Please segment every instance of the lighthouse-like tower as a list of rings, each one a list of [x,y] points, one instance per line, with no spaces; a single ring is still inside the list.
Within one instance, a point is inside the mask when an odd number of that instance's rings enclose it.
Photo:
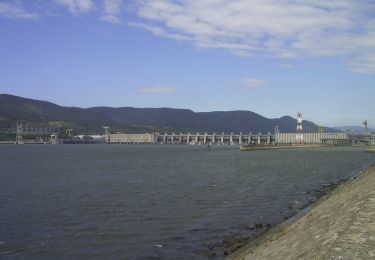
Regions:
[[[296,143],[301,144],[305,143],[304,142],[303,131],[302,121],[303,123],[302,115],[299,111],[297,114],[297,126],[296,131],[297,129],[296,134]]]
[[[108,129],[109,131],[109,126],[102,126],[102,127],[105,131],[105,133],[104,138],[106,143],[109,143],[110,141],[109,133]]]

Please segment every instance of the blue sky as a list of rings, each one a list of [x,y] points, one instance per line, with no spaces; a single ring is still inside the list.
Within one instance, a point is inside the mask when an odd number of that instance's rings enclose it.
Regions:
[[[324,0],[215,0],[186,1],[158,0],[54,0],[15,1],[0,0],[0,93],[8,93],[31,98],[47,100],[61,105],[86,107],[97,106],[171,107],[191,109],[195,111],[250,110],[270,118],[286,115],[295,116],[299,110],[306,119],[328,126],[359,125],[367,118],[370,127],[375,127],[375,7],[374,1]]]

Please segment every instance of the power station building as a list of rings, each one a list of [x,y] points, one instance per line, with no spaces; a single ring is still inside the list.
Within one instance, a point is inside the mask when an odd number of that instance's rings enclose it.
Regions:
[[[156,143],[157,139],[154,134],[147,133],[143,134],[132,134],[119,133],[115,134],[108,134],[108,142],[111,143],[118,144],[137,143]]]

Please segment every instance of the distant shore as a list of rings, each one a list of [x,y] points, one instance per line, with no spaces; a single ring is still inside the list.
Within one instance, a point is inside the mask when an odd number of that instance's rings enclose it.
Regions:
[[[231,254],[227,259],[245,260],[250,259],[298,259],[302,258],[307,259],[317,258],[328,259],[350,259],[354,258],[365,259],[375,257],[375,228],[374,224],[375,218],[375,163],[364,170],[347,182],[335,189],[328,195],[322,198],[298,215],[290,220],[275,227],[265,234]]]

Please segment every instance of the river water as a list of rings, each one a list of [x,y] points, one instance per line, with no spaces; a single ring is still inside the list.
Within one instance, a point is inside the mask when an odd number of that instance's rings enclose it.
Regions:
[[[364,153],[362,148],[339,147],[307,149],[240,152],[238,147],[212,146],[210,151],[206,146],[174,145],[0,145],[0,258],[9,259],[203,259],[214,256],[221,259],[225,250],[224,243],[234,237],[250,239],[264,231],[264,227],[279,223],[316,199],[325,184],[338,182],[354,176],[360,169],[374,160],[374,154]]]

